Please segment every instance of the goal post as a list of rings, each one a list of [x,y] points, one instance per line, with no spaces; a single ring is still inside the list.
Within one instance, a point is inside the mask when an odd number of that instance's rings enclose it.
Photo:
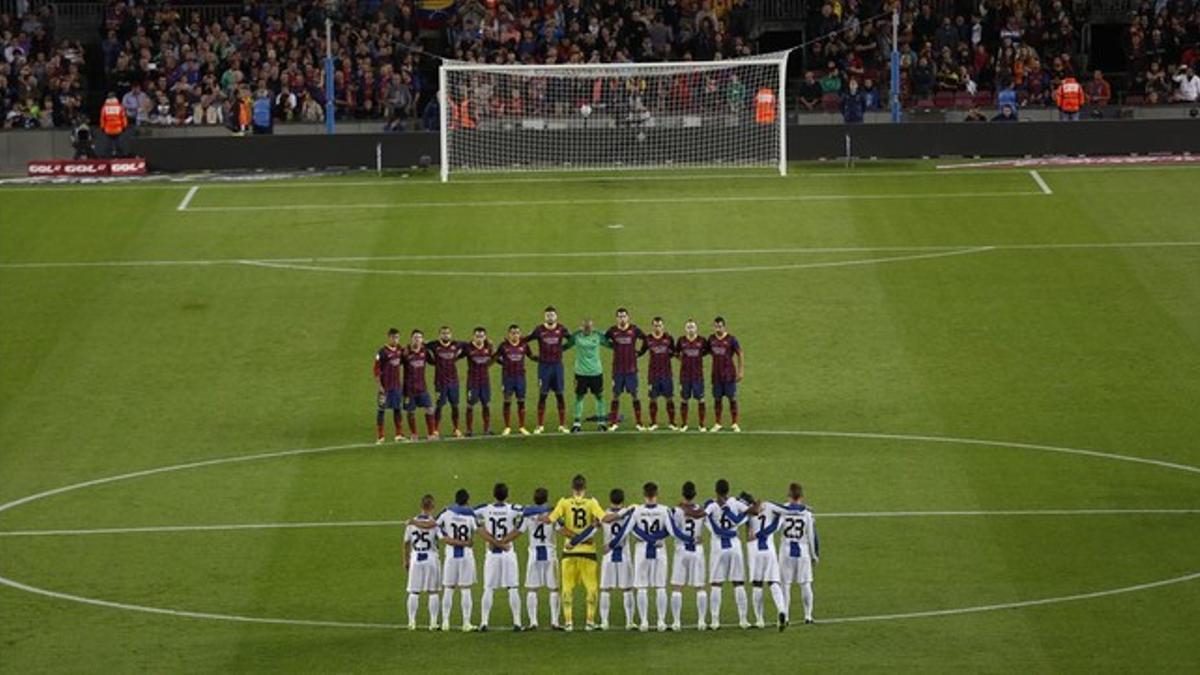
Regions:
[[[439,74],[441,178],[476,172],[543,171],[603,171],[684,167],[729,168],[772,168],[786,176],[786,71],[788,51],[744,58],[706,62],[533,65],[489,65],[444,61]]]

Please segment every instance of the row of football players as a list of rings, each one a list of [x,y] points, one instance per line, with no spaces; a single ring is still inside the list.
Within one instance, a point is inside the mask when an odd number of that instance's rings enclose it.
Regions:
[[[744,375],[744,355],[738,339],[727,332],[724,317],[714,318],[712,335],[701,337],[695,320],[685,322],[684,335],[676,339],[667,332],[662,317],[654,317],[649,334],[633,324],[626,308],[617,309],[614,325],[602,333],[595,330],[592,320],[586,318],[574,333],[560,323],[555,307],[545,308],[543,322],[525,335],[516,323],[509,326],[504,340],[493,346],[484,327],[475,327],[471,341],[455,341],[451,329],[443,325],[435,342],[426,344],[422,330],[413,330],[408,345],[402,345],[398,329],[388,330],[387,343],[375,354],[374,371],[377,387],[376,433],[379,444],[385,442],[385,412],[392,410],[396,441],[417,440],[417,409],[424,411],[427,437],[438,438],[444,408],[449,405],[455,438],[464,435],[460,427],[460,388],[457,360],[467,360],[466,435],[473,435],[475,406],[481,407],[482,433],[490,435],[490,366],[499,363],[502,369],[504,436],[513,433],[512,414],[515,403],[519,434],[526,435],[526,359],[537,362],[538,393],[536,434],[544,433],[547,401],[551,393],[555,397],[560,433],[581,431],[585,396],[595,397],[595,420],[600,431],[617,431],[621,420],[620,396],[629,394],[638,432],[658,429],[659,400],[664,400],[669,429],[687,431],[689,401],[695,399],[700,431],[721,430],[724,403],[728,401],[732,431],[740,431],[736,388]],[[574,423],[569,430],[566,425],[564,352],[574,348]],[[704,356],[712,356],[711,383],[715,406],[715,424],[710,429],[706,424]],[[648,357],[649,419],[645,421],[639,394],[638,359],[647,353]],[[603,373],[599,352],[601,347],[612,350],[611,405],[605,411]],[[680,361],[679,378],[682,400],[678,425],[676,416],[674,358]],[[434,367],[434,399],[427,389],[425,368],[431,362]],[[409,434],[404,435],[404,411],[407,415]]]
[[[695,484],[683,483],[680,502],[674,508],[658,503],[658,485],[645,483],[642,504],[627,507],[623,490],[611,490],[598,586],[581,578],[588,594],[587,629],[608,630],[612,591],[621,591],[627,630],[650,630],[649,594],[654,591],[657,631],[681,630],[684,588],[694,588],[698,630],[719,629],[723,585],[733,586],[740,628],[765,627],[764,590],[770,594],[778,616],[778,631],[789,624],[792,585],[800,585],[804,623],[813,623],[813,568],[818,561],[819,545],[812,511],[807,508],[800,484],[790,484],[785,503],[757,500],[744,492],[731,499],[727,480],[718,480],[715,486],[716,498],[697,504]],[[548,522],[547,489],[535,489],[532,505],[522,507],[508,502],[508,487],[502,483],[493,488],[494,503],[471,507],[466,489],[457,491],[454,504],[436,515],[433,496],[422,497],[420,514],[407,522],[404,561],[407,572],[407,610],[409,630],[416,630],[421,595],[426,595],[431,630],[449,630],[454,590],[459,591],[463,631],[472,632],[473,587],[477,580],[473,538],[478,534],[486,544],[479,630],[488,631],[495,590],[507,590],[514,631],[538,629],[538,591],[548,592],[551,628],[570,631],[573,624],[570,582],[564,587],[563,621],[560,625],[559,567],[555,533],[564,535],[564,563],[591,532],[572,532],[562,521]],[[526,623],[523,619],[515,541],[523,534],[529,540],[524,579]],[[674,538],[674,553],[670,563],[670,599],[668,607],[668,560],[665,539]],[[703,530],[709,530],[706,575]],[[748,599],[744,583],[748,576],[753,591]],[[444,544],[444,559],[439,562],[437,543]],[[592,612],[598,603],[599,624],[595,626]],[[748,620],[748,604],[753,607],[755,623]]]

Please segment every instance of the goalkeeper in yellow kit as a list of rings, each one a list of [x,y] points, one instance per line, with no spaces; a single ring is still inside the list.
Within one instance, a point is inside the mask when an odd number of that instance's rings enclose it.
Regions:
[[[581,582],[586,591],[586,630],[594,630],[598,597],[598,568],[595,538],[598,523],[615,521],[624,514],[606,512],[596,499],[586,495],[586,479],[581,475],[576,475],[572,481],[572,496],[559,499],[552,512],[542,517],[546,522],[561,523],[560,533],[569,538],[562,555],[562,609],[564,620],[564,630],[573,631],[573,591]]]

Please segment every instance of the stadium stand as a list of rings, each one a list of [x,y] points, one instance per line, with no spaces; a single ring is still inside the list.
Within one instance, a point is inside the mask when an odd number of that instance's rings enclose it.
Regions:
[[[0,116],[5,128],[66,127],[83,113],[94,117],[107,91],[116,91],[134,125],[244,125],[255,101],[268,98],[275,121],[323,121],[325,96],[322,84],[323,26],[327,15],[335,24],[335,111],[340,120],[382,120],[391,128],[434,128],[438,56],[487,63],[556,63],[728,59],[756,52],[765,17],[793,18],[808,42],[800,55],[804,68],[793,68],[789,109],[801,112],[839,111],[851,79],[857,79],[869,110],[882,110],[888,101],[892,3],[882,0],[481,0],[371,0],[185,3],[130,0],[72,3],[37,0],[0,0]],[[907,109],[998,108],[998,98],[1010,91],[1018,107],[1053,106],[1053,93],[1065,76],[1083,81],[1090,105],[1195,103],[1200,86],[1194,67],[1200,52],[1200,2],[1192,0],[1123,1],[1136,10],[1124,16],[1123,69],[1091,72],[1085,44],[1100,4],[1073,0],[934,0],[904,3],[899,34],[902,103]],[[55,35],[64,17],[92,24],[66,40]]]

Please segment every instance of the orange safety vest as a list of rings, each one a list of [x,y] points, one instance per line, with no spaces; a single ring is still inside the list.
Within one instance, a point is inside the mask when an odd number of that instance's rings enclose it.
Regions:
[[[459,105],[458,116],[460,126],[464,129],[474,129],[477,125],[471,113],[470,102],[470,98],[464,98]]]
[[[1078,112],[1084,103],[1084,91],[1081,85],[1072,77],[1066,77],[1055,93],[1055,101],[1059,108],[1065,112],[1072,113]]]
[[[775,122],[776,116],[776,98],[772,89],[763,87],[757,91],[755,98],[755,121],[759,124],[771,124]]]
[[[123,106],[114,99],[109,99],[102,107],[100,118],[101,128],[104,133],[111,136],[115,136],[121,134],[125,129],[127,125],[127,121]]]

